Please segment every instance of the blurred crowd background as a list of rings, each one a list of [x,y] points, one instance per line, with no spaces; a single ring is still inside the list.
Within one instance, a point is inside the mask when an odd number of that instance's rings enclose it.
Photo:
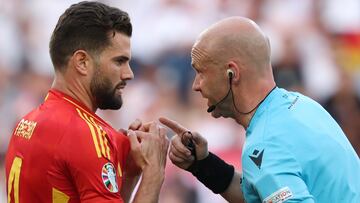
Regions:
[[[259,24],[264,31],[270,38],[272,49],[272,63],[277,86],[297,91],[309,96],[323,105],[342,127],[358,154],[360,153],[360,0],[176,0],[119,0],[103,2],[127,11],[131,17],[133,25],[132,50],[132,66],[136,78],[129,82],[124,94],[125,105],[118,111],[98,111],[97,113],[116,128],[126,128],[134,119],[139,118],[144,121],[150,121],[162,116],[167,116],[182,123],[190,129],[199,132],[208,139],[210,149],[241,170],[241,162],[240,158],[245,131],[232,120],[214,119],[206,113],[206,102],[199,93],[192,92],[191,87],[194,74],[190,64],[190,53],[191,47],[198,34],[206,27],[222,18],[237,15],[249,17]],[[6,191],[4,165],[4,159],[9,139],[13,129],[19,119],[42,102],[52,82],[53,70],[48,51],[48,45],[51,33],[60,15],[72,4],[78,2],[71,0],[0,0],[0,202],[6,202]],[[191,174],[178,169],[168,161],[165,182],[161,192],[160,203],[212,203],[225,202],[218,196],[214,195],[193,178]]]

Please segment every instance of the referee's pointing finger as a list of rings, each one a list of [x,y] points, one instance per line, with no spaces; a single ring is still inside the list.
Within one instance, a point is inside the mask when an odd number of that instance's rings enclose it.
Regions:
[[[175,121],[172,120],[164,117],[160,117],[159,120],[162,124],[168,127],[173,130],[176,134],[181,135],[185,132],[189,130],[185,128]]]

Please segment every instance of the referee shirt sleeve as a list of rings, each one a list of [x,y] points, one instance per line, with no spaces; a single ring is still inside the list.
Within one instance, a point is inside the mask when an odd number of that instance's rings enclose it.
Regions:
[[[314,202],[314,198],[309,192],[306,184],[303,179],[301,172],[301,168],[297,161],[288,150],[284,147],[279,146],[275,143],[266,143],[248,147],[244,152],[243,157],[243,170],[244,184],[251,187],[245,187],[243,186],[245,198],[257,195],[262,202]]]

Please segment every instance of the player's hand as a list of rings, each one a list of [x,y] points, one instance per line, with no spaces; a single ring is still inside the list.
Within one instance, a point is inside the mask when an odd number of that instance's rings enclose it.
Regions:
[[[128,128],[130,130],[134,130],[132,131],[139,130],[142,126],[143,124],[141,120],[139,119],[137,119],[131,123]]]
[[[150,128],[150,127],[153,122],[144,123],[139,119],[137,119],[130,124],[128,129],[131,130],[135,131],[139,130],[137,131],[149,132]]]
[[[142,172],[142,170],[140,166],[136,163],[134,155],[136,155],[134,153],[130,153],[127,159],[125,167],[124,172],[128,177],[133,177],[140,176]],[[136,119],[129,125],[128,129],[129,130],[121,129],[119,131],[126,135],[128,135],[128,130],[138,131],[149,132],[152,122],[150,122],[143,124],[143,123],[140,119]]]
[[[167,152],[169,145],[169,141],[166,136],[166,130],[157,123],[153,122],[148,125],[148,129],[144,129],[146,132],[139,130],[134,131],[130,129],[128,130],[128,134],[130,141],[131,146],[131,150],[130,154],[131,154],[136,165],[140,167],[144,173],[150,170],[150,171],[158,173],[164,170],[166,164]]]
[[[138,166],[134,160],[135,157],[134,157],[132,153],[131,153],[127,156],[126,165],[125,163],[124,175],[125,173],[127,177],[133,177],[140,176],[142,171],[140,167]],[[139,119],[137,119],[131,123],[128,128],[130,130],[138,130],[143,127],[141,126],[143,125],[141,120]],[[119,130],[119,131],[126,135],[128,134],[128,130],[122,129]]]
[[[151,122],[144,124],[143,123],[140,119],[137,119],[131,123],[128,128],[128,130],[123,129],[119,129],[120,132],[126,135],[127,135],[127,131],[129,130],[133,130],[134,131],[138,130],[142,131],[147,132],[149,131],[149,127],[151,123]]]
[[[171,120],[167,118],[161,117],[159,120],[160,122],[174,131],[176,134],[172,137],[170,146],[169,157],[172,163],[180,168],[184,169],[188,169],[194,161],[195,157],[191,155],[191,151],[185,146],[189,143],[189,138],[193,140],[195,146],[196,156],[199,161],[207,157],[209,153],[206,139],[202,137],[199,133],[195,132],[191,132],[191,134],[187,133],[189,130],[179,124],[175,121]]]

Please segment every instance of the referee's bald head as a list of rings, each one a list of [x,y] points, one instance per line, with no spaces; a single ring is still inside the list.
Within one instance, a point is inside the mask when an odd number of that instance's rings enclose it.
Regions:
[[[254,67],[267,67],[270,63],[270,46],[268,38],[254,21],[243,17],[231,17],[222,20],[212,25],[200,34],[193,47],[192,52],[193,59],[194,57],[198,57],[199,53],[210,60],[222,62],[231,59],[237,60],[244,64]]]

